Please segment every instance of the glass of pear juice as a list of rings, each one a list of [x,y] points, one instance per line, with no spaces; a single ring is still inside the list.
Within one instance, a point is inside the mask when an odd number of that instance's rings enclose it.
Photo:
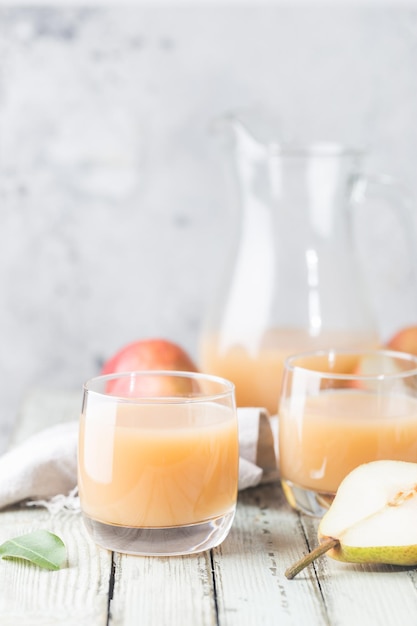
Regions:
[[[110,550],[137,555],[180,555],[200,552],[219,545],[229,533],[235,513],[238,484],[238,439],[237,418],[233,383],[221,378],[192,372],[150,371],[98,376],[85,383],[79,430],[78,480],[81,509],[86,527],[97,544]]]
[[[286,360],[279,409],[279,458],[281,481],[286,498],[293,508],[313,516],[321,516],[329,507],[343,478],[358,465],[377,460],[397,460],[417,462],[417,357],[405,353],[383,350],[361,352],[329,350],[294,355]]]

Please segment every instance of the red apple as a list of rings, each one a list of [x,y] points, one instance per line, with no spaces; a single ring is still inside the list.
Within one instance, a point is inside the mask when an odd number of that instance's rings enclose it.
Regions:
[[[198,372],[197,368],[189,355],[178,345],[165,339],[156,338],[140,340],[128,344],[115,353],[103,366],[101,374],[106,374],[152,370],[166,370],[173,371]],[[163,377],[148,375],[141,377],[122,377],[109,381],[106,389],[108,393],[119,395],[137,396],[172,395],[181,395],[185,393],[191,393],[196,387],[196,382],[192,378],[169,376]]]

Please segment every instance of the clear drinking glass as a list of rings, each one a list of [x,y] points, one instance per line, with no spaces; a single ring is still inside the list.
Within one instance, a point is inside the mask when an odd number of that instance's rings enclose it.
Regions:
[[[79,436],[79,458],[78,465],[80,501],[86,527],[97,544],[111,550],[138,555],[170,555],[189,554],[209,549],[223,542],[231,527],[235,511],[238,483],[238,442],[237,419],[233,384],[221,378],[196,373],[163,371],[153,371],[108,375],[94,378],[85,384]]]
[[[328,350],[295,355],[286,361],[279,413],[279,448],[281,481],[288,501],[295,508],[311,515],[322,515],[331,503],[338,487],[343,478],[358,465],[380,459],[417,462],[417,358],[411,355],[385,350],[362,352]]]

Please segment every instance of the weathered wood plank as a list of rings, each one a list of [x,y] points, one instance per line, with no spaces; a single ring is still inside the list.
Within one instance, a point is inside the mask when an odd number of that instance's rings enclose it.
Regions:
[[[314,564],[317,573],[330,622],[339,626],[349,626],[353,624],[387,626],[396,626],[402,623],[417,623],[417,574],[415,568],[401,568],[385,565],[358,565],[341,563],[324,556]],[[317,533],[318,521],[304,516],[301,522],[313,549],[317,544]],[[296,585],[311,577],[312,566],[310,572],[304,571],[292,583]]]
[[[111,567],[111,553],[96,547],[87,535],[79,515],[71,513],[60,513],[52,516],[46,509],[35,509],[24,508],[1,512],[0,543],[19,535],[41,528],[55,533],[62,538],[67,548],[68,556],[68,565],[58,571],[47,571],[21,561],[0,560],[0,622],[2,626],[84,626],[106,626],[109,582]]]
[[[110,609],[111,613],[110,626],[149,626],[170,624],[168,626],[214,626],[216,622],[215,602],[211,571],[210,552],[184,557],[135,557],[123,555],[115,555],[116,572],[113,598]]]
[[[220,626],[252,626],[257,623],[266,626],[284,626],[305,624],[321,626],[328,623],[325,609],[314,572],[307,572],[306,579],[295,584],[284,577],[284,570],[306,551],[306,542],[298,515],[287,506],[280,485],[268,485],[240,493],[238,510],[229,538],[214,553],[215,574]]]
[[[49,572],[21,562],[0,560],[0,623],[4,626],[46,626],[59,624],[63,626],[107,626],[109,580],[111,573],[111,553],[96,546],[88,536],[79,514],[63,512],[52,516],[46,509],[22,508],[0,512],[0,542],[41,527],[54,532],[62,538],[68,550],[68,566],[56,572]],[[81,405],[81,393],[47,392],[43,390],[35,390],[28,394],[22,405],[12,438],[12,443],[18,443],[38,431],[54,424],[78,418]]]

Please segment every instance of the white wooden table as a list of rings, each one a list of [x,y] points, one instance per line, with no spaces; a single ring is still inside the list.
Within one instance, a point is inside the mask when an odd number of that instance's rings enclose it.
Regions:
[[[417,570],[380,566],[357,566],[340,564],[325,557],[291,581],[284,577],[285,569],[316,543],[317,520],[298,515],[287,506],[279,483],[240,492],[236,519],[229,536],[219,548],[196,556],[180,557],[133,557],[109,552],[95,546],[87,534],[78,514],[63,513],[53,516],[44,509],[16,508],[0,512],[0,542],[38,528],[45,528],[61,536],[68,549],[68,566],[54,573],[29,565],[0,559],[0,626],[209,626],[284,626],[288,625],[329,626],[392,626],[417,624]],[[80,401],[74,394],[41,394],[30,395],[22,408],[20,421],[14,436],[15,442],[49,424],[77,418]]]

